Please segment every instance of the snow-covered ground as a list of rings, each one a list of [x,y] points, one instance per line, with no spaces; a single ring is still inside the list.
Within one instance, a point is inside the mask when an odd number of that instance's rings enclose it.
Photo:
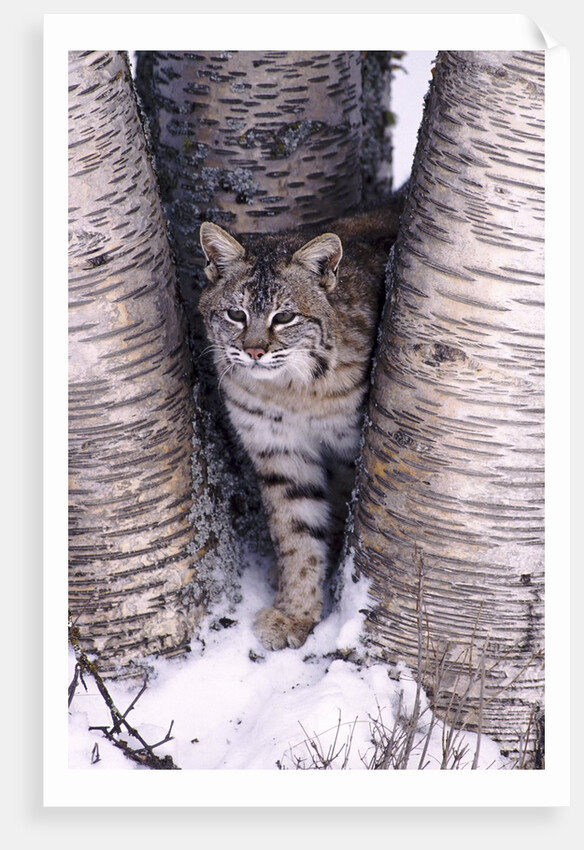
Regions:
[[[301,649],[267,652],[252,632],[253,613],[269,603],[272,595],[263,565],[252,559],[242,575],[242,601],[228,618],[219,610],[207,621],[189,657],[154,662],[155,676],[128,716],[128,721],[150,745],[165,739],[172,722],[171,740],[154,751],[161,757],[171,754],[174,764],[183,769],[268,770],[322,767],[332,753],[331,769],[369,769],[377,753],[372,739],[382,731],[389,735],[399,719],[413,715],[417,684],[406,668],[391,669],[381,664],[366,667],[345,659],[350,651],[358,648],[362,622],[360,611],[367,603],[365,582],[346,581],[339,605],[315,630]],[[98,730],[89,731],[89,727],[112,727],[111,714],[91,677],[86,675],[78,686],[70,708],[69,768],[99,770],[140,768]],[[421,759],[425,769],[440,769],[443,753],[443,726],[436,722],[422,760],[422,753],[431,716],[424,699],[417,734],[419,745],[413,750],[409,766],[417,770]],[[139,691],[141,683],[107,683],[117,709],[124,713]],[[494,743],[484,738],[480,739],[478,768],[500,768],[508,766]],[[477,748],[477,736],[467,732],[457,738],[455,751],[466,751],[456,768],[470,768]],[[70,652],[70,674],[73,679],[75,656]],[[139,742],[120,735],[131,746],[139,748]],[[456,766],[451,756],[448,767]]]

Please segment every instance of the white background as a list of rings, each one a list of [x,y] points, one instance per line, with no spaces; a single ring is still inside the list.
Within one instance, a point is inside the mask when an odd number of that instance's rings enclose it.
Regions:
[[[3,565],[7,580],[3,621],[3,832],[9,847],[49,846],[103,848],[207,845],[213,848],[238,847],[251,841],[254,848],[335,845],[339,847],[384,847],[398,844],[413,848],[491,847],[540,849],[556,845],[571,848],[582,831],[579,730],[574,730],[573,808],[482,808],[478,800],[474,807],[406,809],[386,808],[302,809],[252,809],[126,808],[122,791],[117,808],[42,809],[42,694],[42,453],[41,426],[43,413],[42,168],[42,13],[48,9],[41,2],[29,2],[4,12],[4,116],[2,137],[4,206],[4,318],[2,339],[4,390],[2,426],[4,467],[3,539],[6,543]],[[580,12],[573,0],[557,0],[553,3],[517,2],[512,11],[532,16],[552,39],[569,47],[573,58],[578,56],[581,35]],[[466,2],[413,2],[408,5],[408,13],[469,12]],[[103,0],[98,11],[109,14],[159,12],[160,6],[119,0],[114,5]],[[277,4],[282,11],[337,12],[338,4],[298,0],[293,4]],[[198,12],[202,3],[166,2],[164,12]],[[573,693],[574,718],[579,715],[581,665],[574,668]],[[387,12],[387,2],[359,2],[359,13]],[[566,403],[561,410],[563,426],[556,439],[569,441],[569,410]],[[251,0],[245,4],[246,11],[268,12],[274,5]],[[492,1],[482,11],[508,13],[508,1]],[[124,49],[128,39],[119,42],[70,46]],[[572,117],[578,140],[582,140],[580,102]],[[582,313],[580,293],[573,293],[574,323]],[[59,12],[79,13],[79,3],[59,3]],[[575,447],[571,463],[577,481],[581,455]],[[565,536],[569,539],[569,505],[564,492]],[[241,10],[242,3],[224,0],[223,11]],[[575,601],[581,597],[581,577],[573,576]],[[580,198],[580,177],[574,174],[574,197]],[[465,50],[466,44],[442,42],[440,46]],[[562,217],[567,228],[569,209],[567,204]],[[116,26],[111,24],[111,41],[116,41]],[[434,43],[420,45],[420,49],[435,50]],[[50,572],[45,580],[45,592],[52,581]],[[51,297],[51,291],[44,293],[45,308]],[[574,635],[579,650],[581,637]]]
[[[423,99],[428,89],[431,74],[430,69],[437,50],[421,51],[408,51],[400,63],[405,70],[396,70],[392,83],[391,108],[398,120],[393,133],[393,187],[398,189],[409,176],[416,144],[417,134],[423,111]]]

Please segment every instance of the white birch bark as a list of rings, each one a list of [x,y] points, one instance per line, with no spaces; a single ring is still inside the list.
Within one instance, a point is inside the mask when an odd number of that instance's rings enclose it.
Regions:
[[[205,488],[205,463],[202,447],[193,436],[192,374],[182,313],[177,299],[175,270],[172,263],[156,183],[149,158],[125,55],[117,52],[73,52],[69,54],[69,412],[70,488],[69,603],[75,638],[81,650],[97,655],[101,674],[127,673],[150,654],[183,652],[205,607],[206,595],[197,572],[206,553],[214,548],[212,506]],[[190,462],[194,450],[195,485]],[[193,485],[198,492],[195,506],[192,502]]]
[[[258,51],[139,52],[137,82],[148,113],[155,116],[152,129],[165,204],[179,207],[174,214],[169,208],[169,219],[174,220],[178,248],[180,254],[192,253],[201,220],[210,219],[239,233],[268,232],[329,220],[360,201],[361,103],[360,52]],[[199,210],[199,221],[192,221],[193,206]]]
[[[519,737],[543,710],[544,465],[544,54],[539,52],[440,52],[417,147],[411,187],[394,256],[391,299],[385,313],[366,430],[353,538],[356,568],[372,580],[368,633],[373,653],[390,661],[404,660],[414,671],[418,668],[421,625],[423,681],[431,693],[441,669],[441,688],[434,696],[441,712],[497,738],[505,750],[518,752]],[[423,583],[422,622],[419,618],[420,577]]]

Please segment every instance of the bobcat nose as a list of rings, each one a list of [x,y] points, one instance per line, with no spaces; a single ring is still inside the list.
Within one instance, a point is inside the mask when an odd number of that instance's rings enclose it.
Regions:
[[[249,355],[253,360],[260,360],[262,356],[266,353],[265,349],[259,347],[254,348],[246,348],[245,353]]]

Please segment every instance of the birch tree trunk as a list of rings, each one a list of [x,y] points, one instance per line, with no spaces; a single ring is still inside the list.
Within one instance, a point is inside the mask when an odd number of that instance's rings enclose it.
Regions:
[[[206,489],[204,450],[193,431],[192,376],[182,312],[177,300],[176,280],[155,181],[125,55],[118,52],[70,52],[69,57],[69,287],[70,611],[80,649],[97,654],[102,674],[127,673],[147,655],[183,652],[205,607],[206,595],[200,573],[215,544],[212,502]],[[193,485],[197,492],[196,505],[192,504]],[[191,453],[196,477],[193,484]]]
[[[359,202],[361,194],[360,158],[361,148],[361,55],[357,52],[271,52],[247,51],[137,53],[137,86],[149,114],[156,116],[151,126],[163,197],[173,228],[182,265],[199,256],[198,229],[202,220],[212,220],[238,233],[268,232],[328,221]]]
[[[391,300],[385,311],[366,430],[353,535],[356,570],[371,579],[371,607],[367,630],[372,653],[394,663],[401,659],[420,674],[443,716],[494,737],[510,753],[520,749],[519,737],[530,726],[536,767],[543,706],[544,466],[544,54],[539,52],[440,52],[416,151],[411,187],[394,256]]]
[[[190,302],[193,284],[199,276],[202,256],[198,235],[201,222],[209,219],[237,233],[275,232],[304,225],[323,225],[346,213],[365,199],[376,200],[391,190],[391,147],[389,102],[393,52],[357,51],[326,52],[294,51],[153,52],[137,52],[136,84],[149,119],[162,197],[173,234],[183,286],[183,297]]]

